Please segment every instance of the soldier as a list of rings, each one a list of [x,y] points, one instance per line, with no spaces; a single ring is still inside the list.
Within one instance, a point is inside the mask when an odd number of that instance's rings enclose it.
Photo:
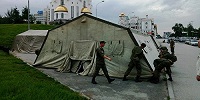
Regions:
[[[166,68],[166,73],[167,73],[169,77],[168,80],[170,81],[174,81],[172,79],[171,72],[171,68],[170,67],[173,62],[171,60],[163,58],[159,59],[155,59],[154,61],[154,65],[155,69],[153,73],[153,75],[150,79],[150,82],[153,83],[157,84],[159,82],[160,74],[162,69]]]
[[[97,81],[96,83],[95,79],[98,74],[100,69],[102,69],[104,73],[104,74],[106,77],[109,83],[110,83],[116,79],[111,79],[109,75],[108,76],[108,72],[105,64],[105,59],[107,59],[111,61],[112,59],[109,57],[105,55],[104,54],[104,49],[103,48],[106,42],[104,41],[100,41],[100,47],[96,49],[97,58],[96,59],[96,66],[95,71],[93,75],[92,82],[93,84],[97,84]]]
[[[175,55],[174,54],[175,43],[173,39],[170,40],[170,44],[171,54]]]
[[[163,46],[164,47],[160,47],[160,52],[158,56],[160,58],[164,58],[168,59],[170,54],[168,51],[167,47]]]
[[[160,49],[160,53],[158,57],[161,58],[170,59],[172,62],[172,64],[177,61],[177,57],[173,54],[170,54],[168,51],[167,47],[163,46],[165,47],[161,47]]]
[[[137,71],[137,75],[135,79],[135,82],[140,82],[143,80],[140,80],[141,73],[142,69],[141,70],[140,60],[143,56],[143,53],[142,48],[143,50],[146,46],[146,44],[144,43],[142,43],[141,46],[135,46],[132,51],[132,54],[130,58],[131,60],[128,65],[128,69],[126,71],[123,78],[123,81],[127,81],[129,79],[126,78],[129,74],[135,65]]]
[[[154,73],[153,71],[153,75],[150,79],[150,82],[153,83],[157,83],[159,82],[160,74],[162,69],[166,68],[166,73],[168,74],[169,78],[168,80],[173,81],[171,75],[171,70],[170,66],[174,63],[171,59],[172,59],[172,56],[168,51],[167,47],[161,47],[160,49],[160,53],[158,57],[159,57],[159,59],[155,59],[153,63],[155,68]]]

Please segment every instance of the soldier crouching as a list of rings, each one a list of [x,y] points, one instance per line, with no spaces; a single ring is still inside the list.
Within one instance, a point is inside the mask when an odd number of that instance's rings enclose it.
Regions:
[[[149,81],[152,83],[156,83],[155,84],[159,83],[160,75],[160,74],[162,70],[162,69],[166,68],[166,73],[167,73],[169,77],[168,80],[170,81],[174,81],[172,79],[171,72],[171,68],[170,67],[173,63],[171,60],[167,59],[155,59],[154,61],[154,65],[155,69],[153,73],[153,75],[150,79]]]

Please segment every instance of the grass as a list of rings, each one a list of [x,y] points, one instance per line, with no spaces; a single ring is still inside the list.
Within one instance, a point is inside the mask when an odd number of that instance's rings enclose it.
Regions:
[[[11,47],[16,35],[17,35],[28,30],[28,25],[26,24],[0,24],[0,44],[1,46],[5,46],[9,48],[11,48]],[[30,27],[31,29],[36,30],[47,30],[52,28],[55,26],[49,25],[35,24],[31,24]]]
[[[71,90],[67,87],[63,85],[34,68],[29,66],[25,63],[19,59],[15,58],[15,57],[4,52],[0,50],[0,100],[86,100],[86,98],[81,96],[80,95],[80,94]],[[25,24],[0,24],[0,46],[8,47],[11,48],[14,39],[16,35],[26,31],[28,26]],[[45,25],[30,25],[31,29],[40,30],[47,30],[52,28],[55,26]]]
[[[22,61],[12,56],[7,54],[2,51],[0,51],[0,96],[0,100],[86,100],[86,98],[80,96],[79,93],[74,92],[67,87],[61,84],[53,79],[42,73],[36,69],[31,67],[27,65]]]

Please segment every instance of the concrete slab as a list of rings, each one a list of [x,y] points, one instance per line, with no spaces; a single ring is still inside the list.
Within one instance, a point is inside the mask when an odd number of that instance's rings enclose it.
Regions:
[[[126,81],[125,82],[120,79],[116,79],[113,83],[109,84],[104,76],[98,76],[95,80],[99,83],[97,84],[92,84],[91,81],[92,77],[86,76],[81,76],[74,73],[64,73],[56,72],[55,70],[51,69],[47,69],[37,68],[37,69],[53,78],[58,81],[62,84],[67,86],[69,87],[73,90],[85,95],[86,96],[93,100],[167,100],[167,91],[166,82],[162,80],[160,84],[154,84],[147,82],[145,82],[137,83],[132,80]]]

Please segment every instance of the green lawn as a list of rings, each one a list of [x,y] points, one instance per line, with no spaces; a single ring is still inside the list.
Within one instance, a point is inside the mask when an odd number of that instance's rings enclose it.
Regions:
[[[17,35],[28,30],[28,25],[26,24],[0,24],[0,44],[1,46],[5,46],[10,48],[11,47],[16,35]],[[56,26],[49,25],[35,24],[31,24],[30,27],[30,29],[37,30],[47,30],[52,28]]]
[[[15,57],[4,52],[0,50],[0,100],[86,100],[86,98],[81,96],[80,97],[80,93],[74,92],[67,87],[63,85],[34,68],[29,66],[25,63],[19,59],[15,58]],[[27,31],[27,25],[23,24],[0,24],[0,45],[2,46],[11,47],[13,41],[16,35],[21,33],[22,32]],[[41,25],[31,25],[31,29],[38,29],[36,30],[43,29],[50,29],[54,27],[55,26]]]
[[[1,51],[0,52],[0,100],[86,100],[86,98],[80,96],[78,93],[74,92],[67,87],[57,82],[53,79],[42,73],[36,69],[27,65],[22,61],[16,58]]]

